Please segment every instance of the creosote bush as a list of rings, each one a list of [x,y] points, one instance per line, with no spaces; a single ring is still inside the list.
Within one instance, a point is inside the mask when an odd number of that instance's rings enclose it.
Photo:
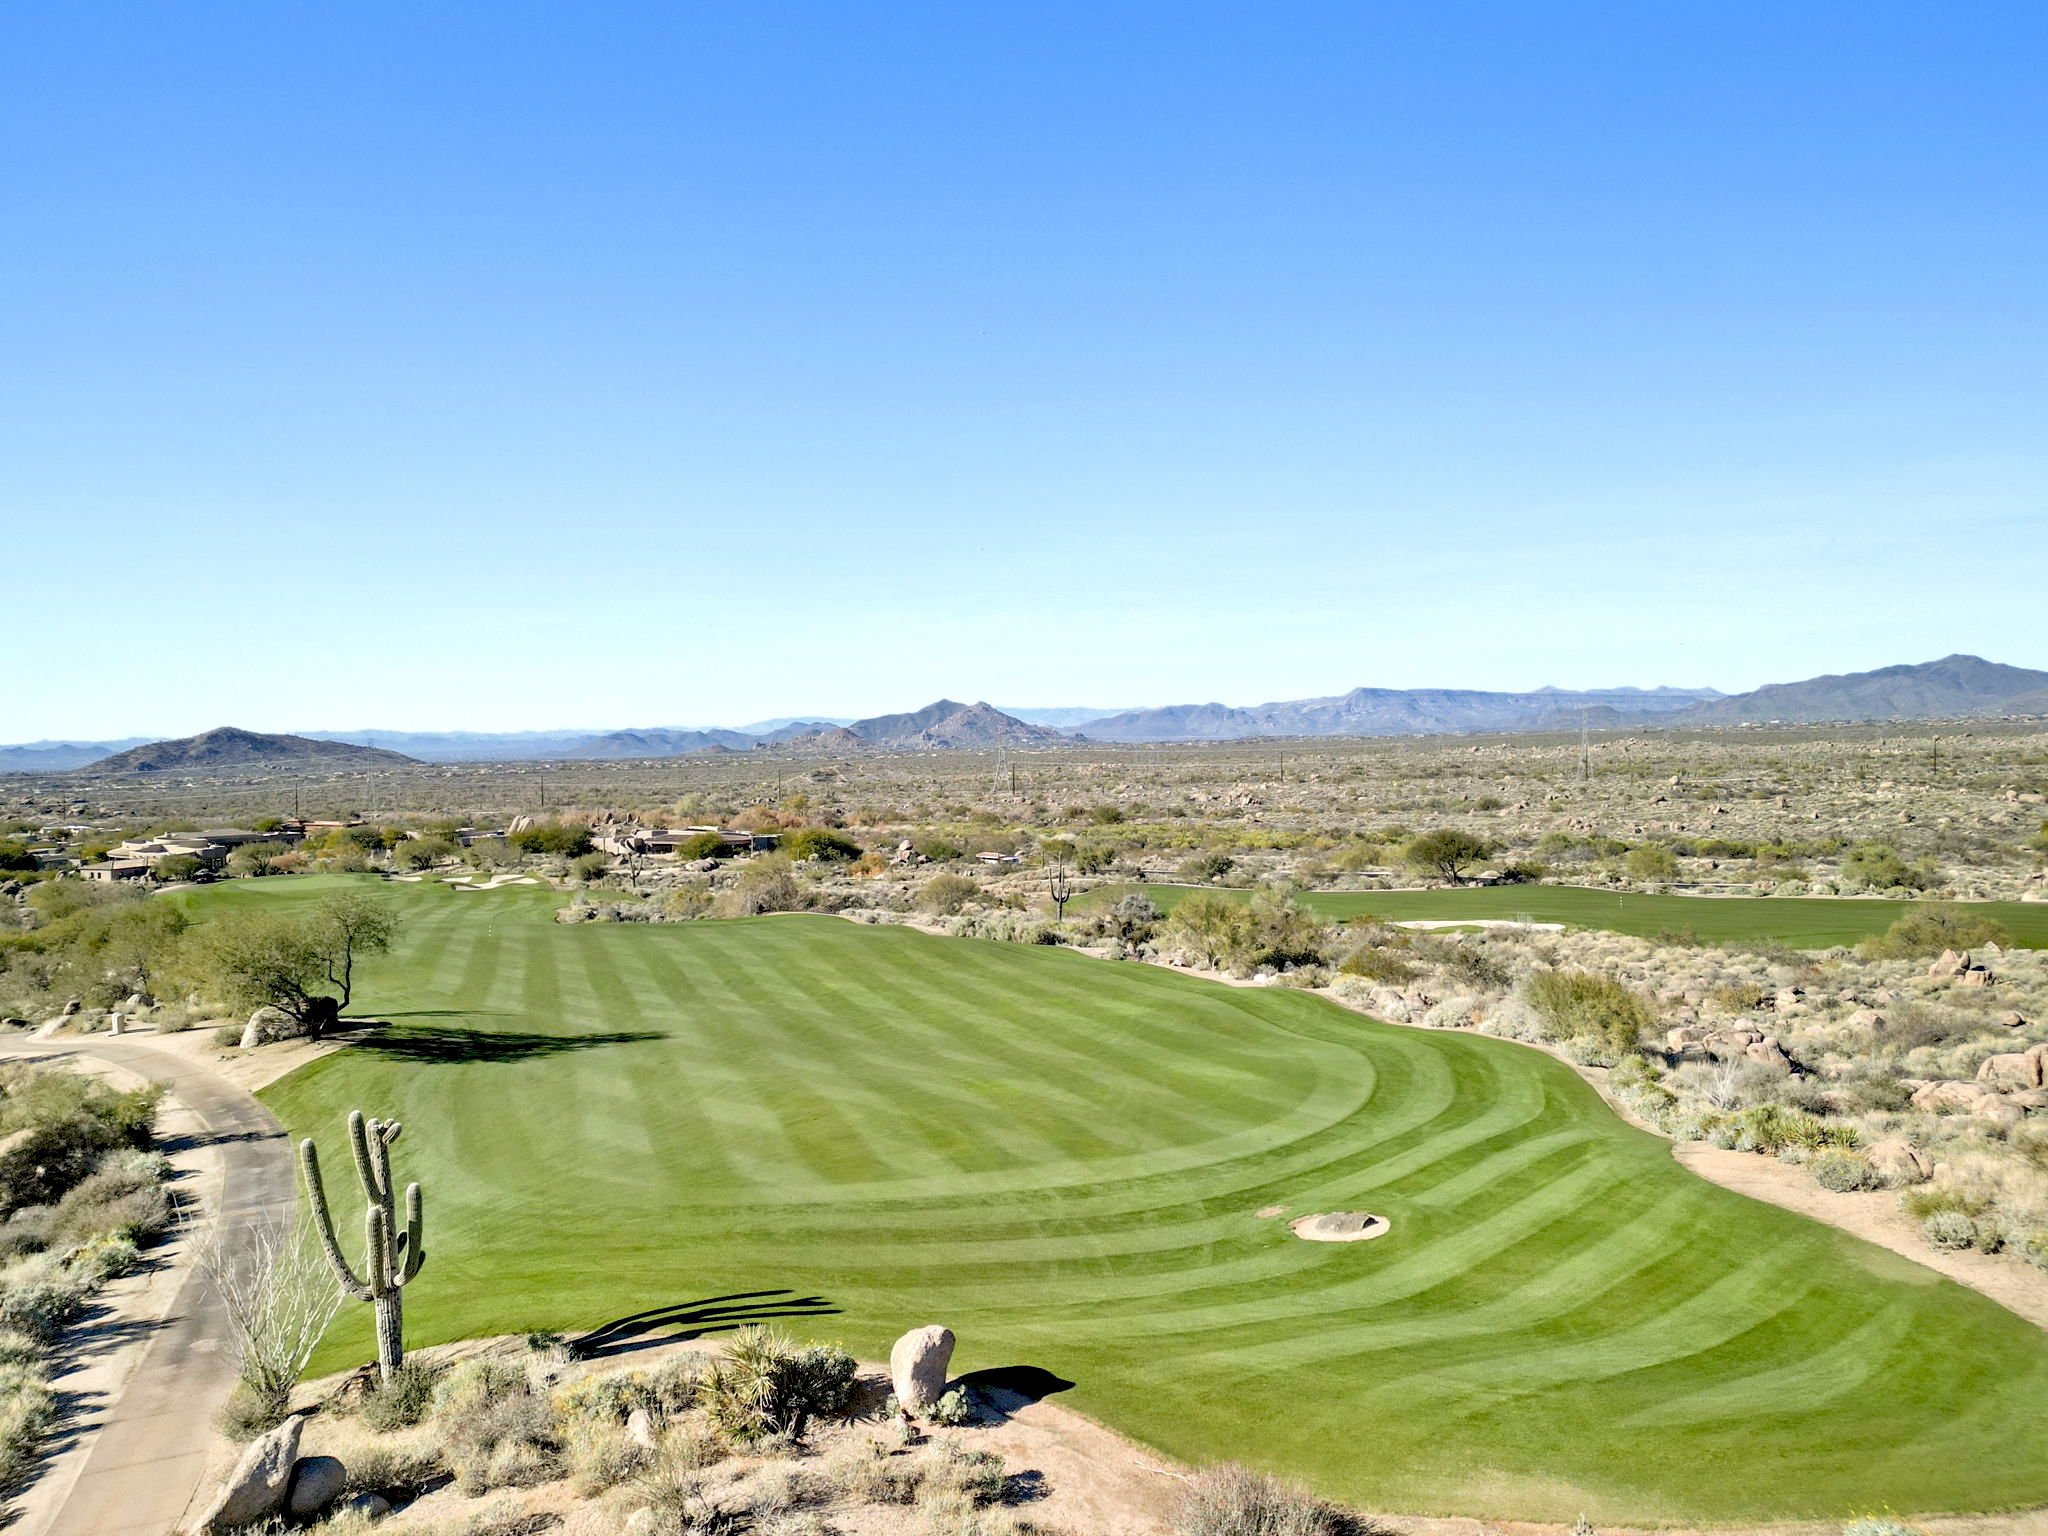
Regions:
[[[1642,1037],[1656,1022],[1647,1004],[1635,993],[1611,977],[1583,971],[1541,971],[1530,976],[1525,984],[1528,1001],[1544,1025],[1548,1037],[1555,1040],[1588,1039],[1617,1057],[1636,1051]]]
[[[1171,1529],[1175,1536],[1379,1536],[1385,1528],[1325,1503],[1309,1493],[1269,1475],[1227,1462],[1201,1471],[1185,1484],[1173,1511]]]

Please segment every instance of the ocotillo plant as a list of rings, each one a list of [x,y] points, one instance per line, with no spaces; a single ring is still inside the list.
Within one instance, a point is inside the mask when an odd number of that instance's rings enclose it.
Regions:
[[[314,1141],[305,1138],[300,1149],[303,1175],[322,1245],[346,1292],[360,1301],[374,1303],[379,1364],[383,1378],[388,1381],[403,1363],[402,1290],[419,1272],[424,1262],[422,1201],[419,1184],[408,1184],[405,1193],[405,1228],[397,1231],[388,1149],[402,1131],[399,1122],[386,1122],[351,1111],[348,1126],[356,1170],[367,1200],[365,1274],[359,1278],[342,1252],[329,1214]]]

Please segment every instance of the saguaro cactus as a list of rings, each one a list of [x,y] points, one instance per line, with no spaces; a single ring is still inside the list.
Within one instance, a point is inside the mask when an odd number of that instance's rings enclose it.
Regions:
[[[315,1145],[309,1137],[300,1146],[303,1176],[322,1245],[346,1292],[358,1300],[374,1304],[379,1363],[382,1376],[388,1381],[403,1363],[402,1288],[416,1277],[424,1262],[421,1186],[411,1183],[405,1190],[405,1226],[397,1229],[388,1147],[400,1136],[401,1124],[365,1118],[360,1111],[352,1111],[347,1122],[356,1171],[366,1196],[366,1254],[364,1275],[358,1277],[341,1250],[327,1206]]]

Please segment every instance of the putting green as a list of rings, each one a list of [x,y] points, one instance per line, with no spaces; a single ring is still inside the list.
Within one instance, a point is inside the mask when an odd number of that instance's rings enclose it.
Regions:
[[[1553,1059],[1500,1041],[1379,1025],[1297,992],[1230,989],[1151,968],[805,916],[657,927],[553,924],[553,892],[387,885],[405,920],[398,951],[372,966],[360,1002],[394,1024],[379,1038],[303,1068],[264,1095],[294,1133],[314,1132],[338,1174],[348,1108],[402,1118],[399,1172],[426,1185],[429,1262],[406,1308],[414,1343],[534,1328],[708,1331],[762,1316],[877,1359],[905,1327],[943,1321],[961,1336],[960,1368],[1039,1366],[1076,1384],[1059,1399],[1180,1457],[1251,1461],[1370,1507],[1508,1517],[1668,1522],[2009,1507],[2048,1500],[2048,1337],[1987,1300],[1878,1248],[1695,1179]],[[1254,1213],[1267,1206],[1387,1215],[1392,1231],[1370,1244],[1308,1244]],[[288,904],[331,887],[326,877],[231,883],[191,899],[200,915],[243,901]],[[367,1308],[352,1306],[314,1364],[323,1371],[367,1357]]]
[[[1391,921],[1522,920],[1609,931],[1640,937],[1689,931],[1704,942],[1717,944],[1775,942],[1811,949],[1850,945],[1886,930],[1910,909],[1910,903],[1872,898],[1704,897],[1607,891],[1571,886],[1520,885],[1391,891],[1311,891],[1302,893],[1301,902],[1324,919],[1338,921],[1368,915]],[[2048,903],[2007,901],[1958,903],[1966,911],[1999,921],[2017,947],[2048,948]],[[1148,884],[1097,887],[1076,900],[1076,909],[1099,908],[1130,892],[1142,892],[1165,912],[1197,888],[1243,900],[1249,892],[1225,888]]]

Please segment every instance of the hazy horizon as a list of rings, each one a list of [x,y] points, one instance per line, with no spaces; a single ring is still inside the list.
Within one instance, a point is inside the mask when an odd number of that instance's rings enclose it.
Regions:
[[[2048,560],[2046,93],[2048,11],[1564,5],[1420,10],[1051,5],[1013,14],[946,7],[524,8],[22,12],[0,64],[0,160],[16,237],[0,243],[0,506],[19,597],[0,739],[104,739],[374,718],[387,730],[523,730],[563,716],[633,724],[896,712],[939,697],[1258,702],[1385,687],[1753,686],[1965,652],[2024,666],[2037,649]]]

